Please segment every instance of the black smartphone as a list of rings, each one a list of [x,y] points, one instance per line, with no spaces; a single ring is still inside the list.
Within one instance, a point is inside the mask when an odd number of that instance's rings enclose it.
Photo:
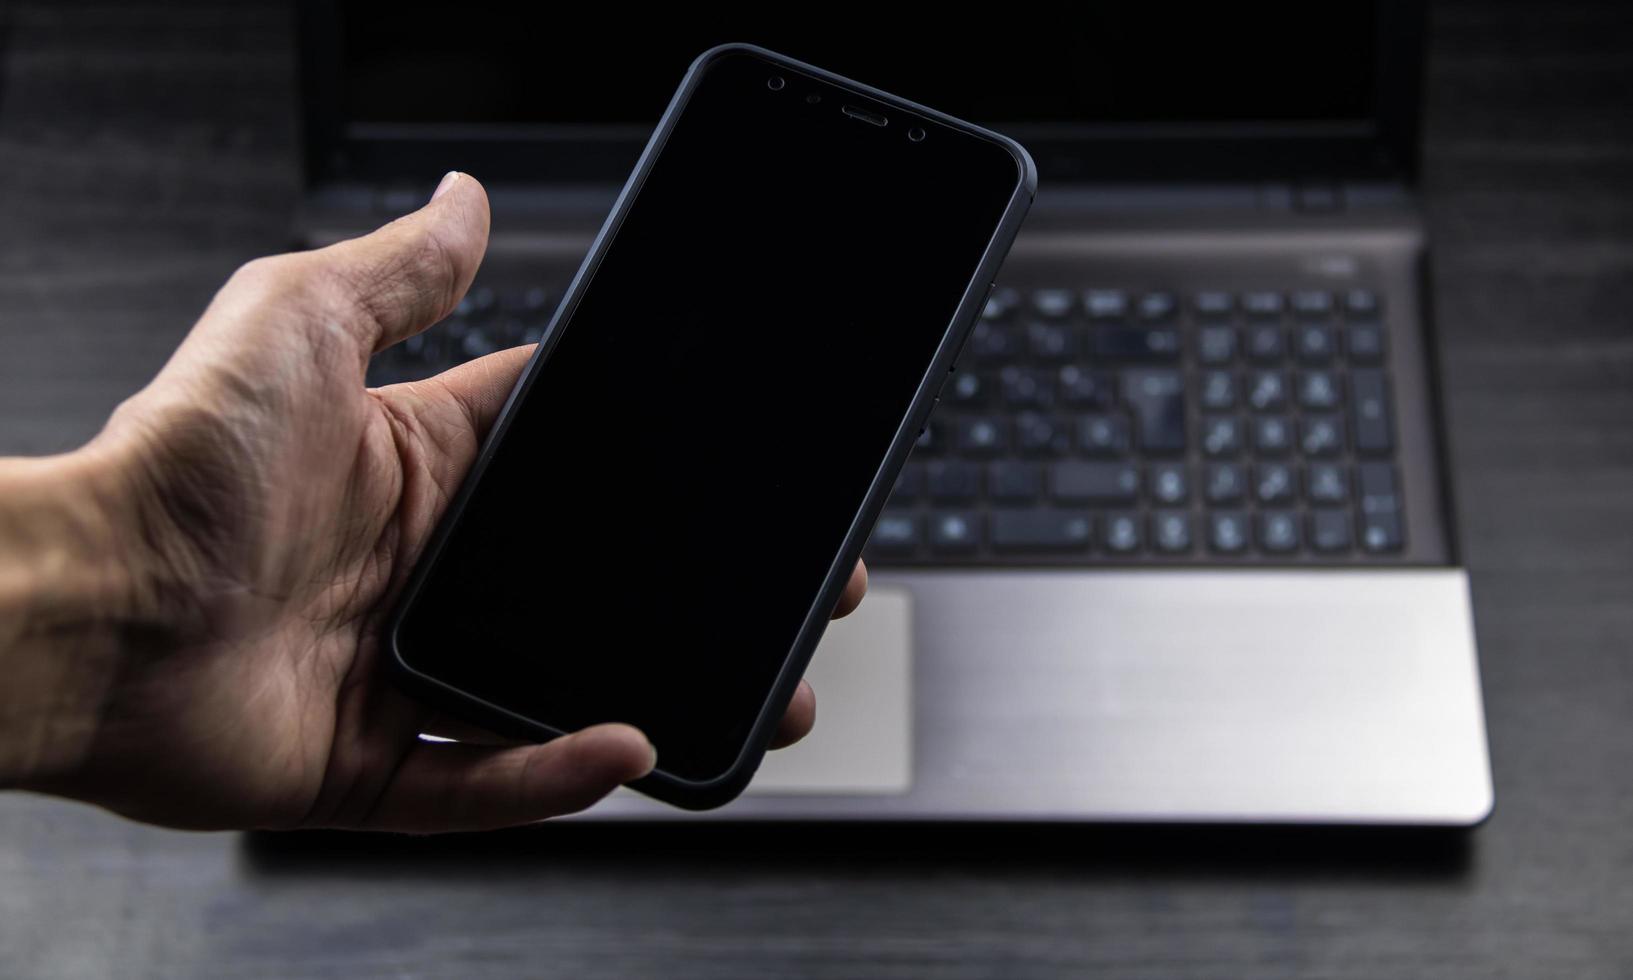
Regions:
[[[639,726],[657,749],[657,769],[633,787],[679,806],[703,809],[728,802],[748,784],[1018,229],[1036,189],[1035,169],[1026,151],[1010,139],[761,48],[726,44],[694,61],[406,588],[386,635],[400,677],[420,696],[489,729],[540,741],[607,720]]]

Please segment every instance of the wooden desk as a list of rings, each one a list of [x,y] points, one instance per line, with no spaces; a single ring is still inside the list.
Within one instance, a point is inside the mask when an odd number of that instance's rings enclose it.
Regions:
[[[498,977],[547,972],[577,977],[1028,976],[1389,978],[1408,976],[1613,978],[1633,975],[1633,112],[1633,14],[1626,5],[1446,5],[1433,16],[1425,189],[1435,240],[1434,282],[1464,544],[1474,586],[1498,797],[1495,818],[1472,837],[1071,829],[1035,834],[988,828],[905,833],[780,828],[738,834],[556,829],[457,841],[268,840],[151,831],[83,807],[17,795],[0,799],[0,977],[347,977],[367,975]],[[284,247],[297,189],[290,25],[276,4],[131,2],[86,6],[20,0],[10,5],[0,111],[0,452],[39,453],[74,446],[158,367],[221,280],[245,258]]]

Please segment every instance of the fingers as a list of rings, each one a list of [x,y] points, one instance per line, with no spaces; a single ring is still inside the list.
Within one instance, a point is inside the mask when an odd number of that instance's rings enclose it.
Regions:
[[[450,369],[430,379],[461,409],[472,432],[480,439],[485,435],[500,411],[535,349],[533,344],[493,353]]]
[[[816,703],[814,691],[807,681],[802,680],[775,732],[770,743],[772,749],[784,748],[801,740],[813,730],[816,718]],[[860,604],[867,590],[868,574],[864,563],[859,560],[833,613],[833,618],[839,618],[849,614]]]
[[[859,560],[833,612],[833,618],[837,619],[847,615],[855,610],[865,596],[868,585],[868,573],[864,563]]]
[[[810,733],[814,726],[816,718],[816,704],[814,691],[808,682],[802,680],[783,717],[780,721],[774,733],[769,748],[780,749],[796,743]]]
[[[450,171],[426,206],[369,234],[296,256],[302,264],[321,270],[324,287],[336,291],[344,319],[365,350],[378,351],[428,327],[450,313],[469,286],[485,253],[489,228],[489,211],[486,193],[475,177]]]
[[[412,748],[362,826],[366,829],[416,833],[487,830],[534,822],[586,808],[621,785],[649,773],[655,762],[655,752],[642,733],[630,726],[609,724],[592,727],[542,745],[506,748],[455,743],[419,743]]]

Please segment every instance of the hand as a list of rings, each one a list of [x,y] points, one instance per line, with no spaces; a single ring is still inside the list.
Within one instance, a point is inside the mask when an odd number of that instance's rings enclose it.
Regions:
[[[581,809],[653,767],[654,751],[639,730],[604,724],[540,745],[508,745],[437,715],[387,684],[378,639],[384,616],[530,354],[530,347],[499,352],[424,381],[366,390],[363,379],[368,357],[445,317],[467,289],[487,248],[487,197],[475,178],[450,173],[425,207],[364,237],[317,250],[254,260],[235,272],[153,383],[119,407],[99,438],[68,458],[12,462],[0,471],[0,512],[0,555],[10,534],[25,553],[58,552],[52,600],[31,587],[21,629],[0,635],[0,668],[34,680],[0,696],[0,739],[13,739],[11,783],[87,800],[144,821],[190,828],[336,826],[427,832],[500,827]],[[781,723],[776,744],[795,742],[814,724],[814,694],[803,684]],[[859,564],[836,616],[853,609],[865,590],[866,572]],[[419,733],[454,735],[459,743],[426,743]]]

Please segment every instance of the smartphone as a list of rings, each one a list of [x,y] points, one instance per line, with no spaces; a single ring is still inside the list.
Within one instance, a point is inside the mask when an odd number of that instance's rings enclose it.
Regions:
[[[1023,147],[1008,138],[758,47],[730,44],[707,51],[692,64],[404,591],[386,632],[391,661],[411,690],[475,724],[536,741],[611,720],[641,727],[657,750],[657,769],[632,787],[683,808],[711,808],[731,800],[750,782],[898,474],[918,438],[1036,191],[1035,167]]]

